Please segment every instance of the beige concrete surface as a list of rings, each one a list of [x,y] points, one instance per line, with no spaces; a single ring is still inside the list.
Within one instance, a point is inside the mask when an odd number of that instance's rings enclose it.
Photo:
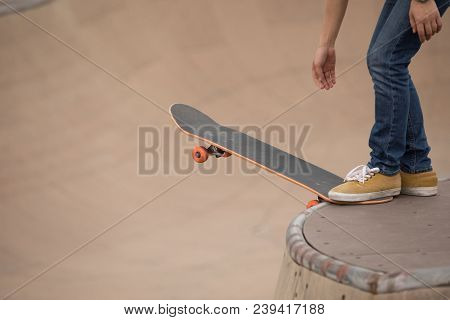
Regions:
[[[224,124],[263,126],[316,89],[310,78],[310,65],[321,23],[322,1],[256,0],[90,1],[58,0],[18,15],[0,16],[0,296],[15,299],[98,299],[102,298],[157,299],[251,299],[273,297],[284,248],[285,230],[292,217],[303,209],[304,204],[274,186],[271,181],[305,203],[311,197],[309,193],[276,177],[242,174],[239,159],[215,162],[219,167],[215,175],[193,174],[166,192],[168,188],[188,175],[164,174],[162,166],[173,167],[177,159],[163,152],[174,148],[173,137],[162,141],[159,156],[161,170],[150,176],[138,176],[138,126],[175,129],[168,115],[154,105],[166,111],[173,102],[192,104]],[[340,175],[368,159],[367,138],[373,119],[373,96],[370,79],[364,61],[340,77],[334,91],[315,94],[274,122],[281,126],[310,124],[312,129],[302,150],[306,159]],[[412,72],[422,100],[434,166],[441,176],[450,175],[449,148],[449,84],[450,21],[448,15],[444,18],[444,30],[422,50],[413,63]],[[352,1],[337,46],[339,74],[364,57],[382,1]],[[194,143],[182,137],[182,147],[191,147]],[[270,141],[285,150],[289,143]],[[92,242],[87,242],[112,226]],[[113,225],[128,215],[129,219]],[[224,173],[231,166],[232,174]]]

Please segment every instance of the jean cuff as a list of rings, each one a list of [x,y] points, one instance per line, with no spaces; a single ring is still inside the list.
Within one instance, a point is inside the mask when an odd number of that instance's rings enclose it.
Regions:
[[[407,173],[412,174],[416,174],[420,173],[429,172],[433,170],[433,168],[431,167],[423,169],[412,170],[412,171],[405,168],[406,167],[401,166],[401,171]]]

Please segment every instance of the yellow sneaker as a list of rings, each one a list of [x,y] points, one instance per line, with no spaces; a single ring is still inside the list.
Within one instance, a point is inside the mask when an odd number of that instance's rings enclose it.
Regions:
[[[404,172],[401,172],[401,194],[417,196],[432,196],[437,194],[438,189],[437,185],[438,181],[435,171],[427,171],[429,172],[416,173],[412,174]]]
[[[354,202],[364,201],[399,195],[400,194],[401,186],[401,177],[399,173],[392,176],[387,176],[379,173],[379,168],[370,168],[364,164],[355,168],[348,173],[344,180],[344,183],[330,190],[328,195],[330,199],[337,201]]]

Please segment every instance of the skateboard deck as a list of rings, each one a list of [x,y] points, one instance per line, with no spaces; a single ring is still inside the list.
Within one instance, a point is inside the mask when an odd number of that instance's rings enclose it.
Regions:
[[[205,114],[190,106],[182,104],[173,104],[170,110],[172,118],[181,131],[211,145],[208,149],[201,147],[194,148],[193,157],[196,162],[204,162],[211,154],[217,157],[234,155],[244,159],[260,167],[310,191],[315,194],[322,200],[337,204],[377,204],[391,201],[393,197],[357,202],[341,202],[332,200],[327,196],[330,190],[343,182],[343,178],[271,145],[234,129],[221,125]]]

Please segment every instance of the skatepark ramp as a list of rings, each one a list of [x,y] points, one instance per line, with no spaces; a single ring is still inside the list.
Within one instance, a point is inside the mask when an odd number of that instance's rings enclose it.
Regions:
[[[275,294],[277,299],[448,299],[450,295],[450,179],[440,181],[438,196],[426,198],[401,196],[389,203],[377,205],[361,206],[340,206],[324,203],[309,209],[297,216],[289,225],[286,238],[286,249]]]
[[[9,14],[14,13],[14,10],[21,11],[26,10],[45,3],[49,1],[50,0],[3,0],[0,4],[0,16],[5,14]]]

